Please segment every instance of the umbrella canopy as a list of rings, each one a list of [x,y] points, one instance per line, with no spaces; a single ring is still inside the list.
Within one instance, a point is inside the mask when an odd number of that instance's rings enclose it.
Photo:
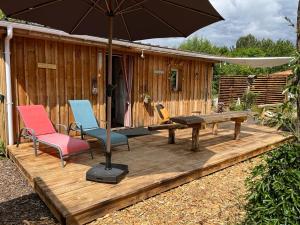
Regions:
[[[88,35],[102,37],[109,37],[109,16],[114,16],[114,27],[113,38],[128,40],[132,41],[152,38],[173,37],[186,37],[192,33],[203,27],[223,19],[213,7],[208,0],[21,0],[1,0],[0,7],[4,12],[6,16],[26,21],[33,22],[68,32],[72,34]]]
[[[108,38],[108,56],[107,114],[107,134],[106,157],[105,170],[100,165],[87,174],[92,177],[101,174],[96,180],[103,182],[113,182],[118,182],[128,170],[127,165],[111,164],[111,143],[110,139],[111,129],[111,100],[113,88],[112,83],[112,38],[129,40],[131,41],[144,39],[168,37],[186,37],[197,30],[203,27],[223,19],[213,7],[208,0],[21,0],[1,0],[0,7],[8,17],[40,24],[65,31],[71,34],[88,35]]]

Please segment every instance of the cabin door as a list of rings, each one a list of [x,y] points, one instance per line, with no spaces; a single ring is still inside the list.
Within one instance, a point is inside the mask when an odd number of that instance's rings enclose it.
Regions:
[[[131,127],[131,93],[132,81],[133,65],[131,57],[125,56],[113,56],[113,62],[112,69],[113,67],[112,76],[112,82],[115,87],[113,92],[112,101],[112,109],[111,113],[112,121],[112,128],[119,127]]]

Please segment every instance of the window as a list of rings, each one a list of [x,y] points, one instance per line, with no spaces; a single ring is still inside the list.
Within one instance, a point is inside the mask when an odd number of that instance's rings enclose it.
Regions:
[[[181,75],[178,69],[173,68],[171,69],[170,80],[171,90],[177,92],[177,91],[181,91],[182,90],[181,79],[180,75]]]

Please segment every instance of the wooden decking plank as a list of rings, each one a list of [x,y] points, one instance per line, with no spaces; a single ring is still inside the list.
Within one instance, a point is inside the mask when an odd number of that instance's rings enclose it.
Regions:
[[[176,144],[168,145],[167,140],[168,132],[164,131],[155,133],[151,136],[137,137],[130,139],[130,144],[132,151],[128,152],[126,146],[114,149],[113,156],[113,162],[128,164],[130,172],[122,182],[116,185],[94,183],[85,180],[85,172],[94,164],[104,161],[104,157],[98,149],[100,145],[92,145],[97,150],[93,161],[87,153],[70,158],[65,168],[61,168],[58,158],[42,151],[39,156],[35,157],[30,143],[22,144],[19,149],[10,145],[9,152],[12,159],[24,175],[32,184],[39,195],[53,213],[61,222],[69,224],[82,224],[105,214],[124,207],[177,186],[232,165],[236,163],[255,156],[269,150],[272,146],[289,139],[271,128],[248,124],[242,127],[241,139],[237,141],[233,140],[233,123],[219,126],[218,136],[211,135],[211,128],[200,131],[200,151],[196,153],[190,151],[191,145],[191,129],[176,130]]]

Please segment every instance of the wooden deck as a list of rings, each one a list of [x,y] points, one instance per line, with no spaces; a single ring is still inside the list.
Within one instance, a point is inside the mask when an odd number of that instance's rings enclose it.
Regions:
[[[200,152],[191,152],[191,129],[176,131],[176,144],[171,145],[167,144],[167,132],[158,132],[154,134],[130,139],[131,151],[128,153],[126,146],[115,149],[113,153],[113,162],[128,164],[130,172],[126,178],[117,185],[102,184],[85,181],[85,172],[93,165],[104,161],[102,153],[97,153],[95,159],[91,160],[88,154],[71,157],[65,168],[61,168],[59,159],[54,155],[48,153],[40,152],[39,157],[34,156],[31,144],[22,144],[18,149],[14,146],[8,148],[9,156],[16,164],[41,198],[60,222],[64,224],[82,224],[93,220],[106,214],[133,204],[149,197],[191,181],[265,152],[289,138],[284,136],[272,129],[255,125],[243,124],[242,128],[241,139],[237,141],[233,140],[234,124],[230,122],[221,126],[217,136],[213,136],[210,129],[200,131]],[[98,144],[94,146],[99,148]]]

